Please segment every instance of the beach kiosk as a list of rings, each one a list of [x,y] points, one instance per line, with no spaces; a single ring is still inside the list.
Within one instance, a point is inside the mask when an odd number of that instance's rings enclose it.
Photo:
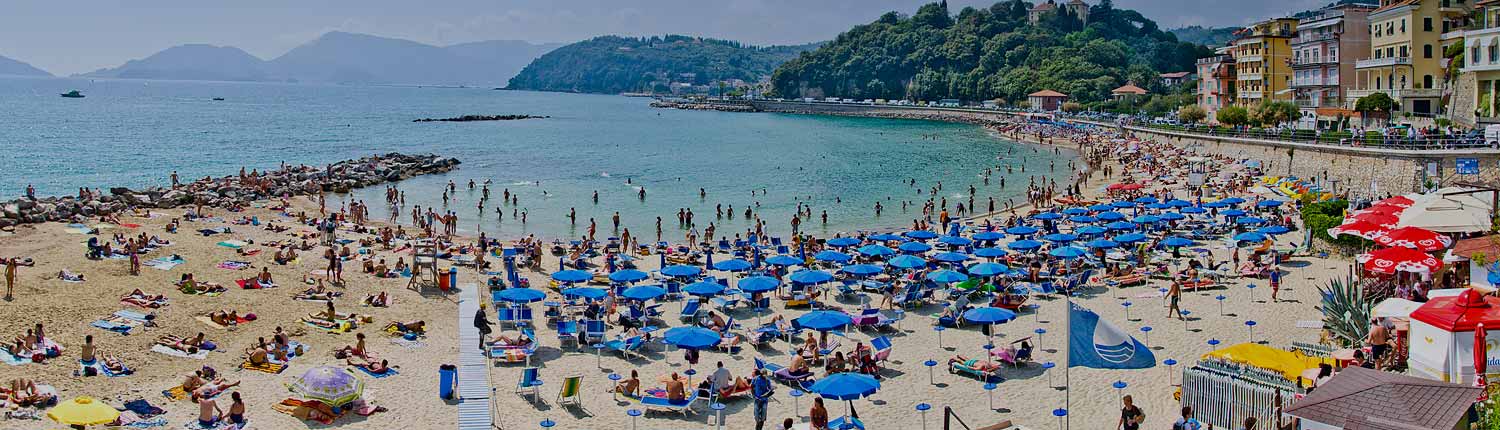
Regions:
[[[1485,359],[1487,369],[1500,369],[1500,321],[1500,298],[1483,294],[1477,290],[1469,289],[1454,296],[1434,297],[1411,313],[1410,320],[1408,367],[1410,374],[1430,379],[1461,384],[1472,384],[1475,376],[1474,361],[1474,332],[1481,323],[1486,328],[1487,352]],[[1488,380],[1496,381],[1492,374]]]

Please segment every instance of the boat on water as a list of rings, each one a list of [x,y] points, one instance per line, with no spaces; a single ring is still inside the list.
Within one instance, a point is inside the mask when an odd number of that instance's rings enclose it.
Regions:
[[[213,97],[212,100],[215,101],[223,101],[226,100],[222,97]]]
[[[78,90],[72,90],[66,93],[61,93],[60,96],[64,98],[84,98],[85,96]]]

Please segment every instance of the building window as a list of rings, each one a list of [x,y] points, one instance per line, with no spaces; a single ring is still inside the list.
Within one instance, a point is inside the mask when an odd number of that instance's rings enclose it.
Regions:
[[[1327,58],[1329,62],[1337,62],[1338,60],[1337,47],[1329,47]]]
[[[1428,44],[1424,46],[1424,58],[1433,58],[1433,49],[1432,45]]]
[[[1433,28],[1432,22],[1432,18],[1428,17],[1425,17],[1423,23],[1423,31],[1431,32]]]
[[[1381,76],[1376,76],[1375,81],[1375,89],[1382,89],[1382,80]]]
[[[1404,45],[1403,44],[1400,48],[1400,56],[1398,57],[1405,58],[1409,57],[1409,53],[1408,46]]]
[[[1480,48],[1477,44],[1471,48],[1471,52],[1469,56],[1471,65],[1475,65],[1479,64],[1480,58]]]
[[[1403,34],[1407,33],[1406,32],[1406,20],[1404,17],[1401,21],[1400,28],[1400,32]]]
[[[1488,59],[1489,63],[1495,63],[1500,56],[1500,46],[1493,44],[1488,47]]]
[[[1427,88],[1429,89],[1434,87],[1433,82],[1433,75],[1424,75],[1423,80],[1423,88]]]

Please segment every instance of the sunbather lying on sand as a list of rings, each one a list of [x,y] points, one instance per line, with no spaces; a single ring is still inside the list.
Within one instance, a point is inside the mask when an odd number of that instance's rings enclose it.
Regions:
[[[367,295],[363,300],[363,304],[374,307],[387,307],[389,298],[386,292],[381,292],[377,294]]]
[[[200,399],[214,397],[228,389],[239,385],[240,381],[229,382],[223,379],[216,379],[206,383],[192,391],[192,401],[196,403]]]
[[[57,273],[57,278],[60,280],[72,282],[81,282],[85,281],[84,274],[76,273],[66,269],[64,269]]]
[[[217,283],[209,282],[197,282],[192,273],[186,273],[177,284],[181,292],[188,294],[202,294],[227,291],[227,288]]]
[[[414,320],[416,321],[404,322],[392,322],[386,326],[386,330],[393,329],[399,332],[406,333],[416,333],[420,334],[425,333],[425,322],[421,320]]]
[[[136,289],[121,298],[122,302],[137,306],[144,308],[158,308],[165,305],[167,298],[163,295],[157,295],[145,294],[141,289]]]
[[[20,406],[29,406],[45,404],[50,400],[48,395],[41,392],[33,380],[21,378],[23,379],[14,379],[4,386],[0,386],[0,400],[5,400]]]
[[[984,372],[995,372],[1000,370],[1000,366],[999,362],[983,361],[975,359],[970,359],[961,354],[949,359],[949,365],[956,363],[974,370]]]
[[[200,332],[194,338],[185,338],[173,335],[165,335],[158,338],[156,344],[160,345],[190,354],[196,354],[199,349],[204,347],[206,342],[204,333]]]
[[[239,318],[238,311],[230,310],[211,311],[207,316],[216,324],[222,326],[232,326],[237,325]]]
[[[383,359],[377,362],[351,357],[345,361],[351,366],[364,368],[371,373],[379,375],[391,370],[388,360]]]
[[[317,287],[307,289],[295,295],[294,298],[298,300],[319,301],[331,301],[335,298],[341,296],[341,292],[328,291],[324,289],[320,279]]]

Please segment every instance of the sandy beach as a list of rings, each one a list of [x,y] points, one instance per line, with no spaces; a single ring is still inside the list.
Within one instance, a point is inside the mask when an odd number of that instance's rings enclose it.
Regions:
[[[285,385],[305,370],[322,365],[350,368],[331,354],[364,332],[371,351],[399,366],[399,374],[377,379],[355,372],[366,383],[365,398],[389,410],[366,417],[350,414],[333,423],[340,428],[453,428],[457,407],[437,397],[438,366],[457,361],[458,346],[456,297],[406,290],[407,278],[379,278],[360,272],[358,261],[347,262],[337,310],[368,315],[373,320],[350,333],[330,334],[304,324],[299,318],[322,310],[325,304],[292,300],[306,274],[323,270],[320,246],[290,265],[274,265],[265,241],[292,240],[291,233],[312,231],[271,210],[252,208],[240,213],[214,212],[228,219],[251,216],[293,229],[279,234],[257,226],[187,221],[179,234],[164,234],[163,226],[182,211],[167,209],[150,218],[122,216],[121,221],[139,227],[103,226],[101,239],[115,233],[157,235],[173,243],[141,258],[182,255],[187,261],[167,271],[145,267],[139,276],[128,275],[128,259],[85,260],[86,238],[60,223],[26,225],[0,238],[0,256],[30,257],[37,266],[21,267],[14,301],[0,303],[0,333],[6,340],[39,323],[67,350],[45,364],[0,365],[0,381],[23,377],[56,387],[64,399],[88,394],[114,405],[141,398],[168,411],[164,416],[173,429],[196,419],[198,405],[165,399],[161,394],[196,369],[210,365],[229,381],[240,381],[252,428],[321,428],[270,408],[291,395]],[[1136,370],[1066,369],[1066,302],[1062,296],[1035,296],[1036,312],[1025,310],[1016,320],[996,326],[995,341],[999,345],[1030,337],[1038,347],[1033,363],[1003,370],[1006,379],[991,391],[971,376],[949,374],[944,363],[955,355],[984,357],[986,337],[973,327],[935,331],[941,303],[909,310],[896,331],[849,331],[844,346],[886,334],[894,344],[877,394],[853,403],[861,419],[873,428],[922,428],[923,416],[913,408],[921,402],[934,407],[925,414],[927,428],[939,427],[946,407],[973,429],[1007,420],[1031,429],[1059,428],[1053,409],[1068,407],[1073,428],[1113,428],[1119,415],[1119,394],[1130,394],[1147,415],[1144,428],[1166,428],[1177,416],[1178,402],[1172,397],[1183,365]],[[496,390],[497,424],[504,428],[534,428],[546,418],[562,429],[637,428],[702,428],[719,422],[705,401],[691,415],[651,411],[634,420],[625,412],[640,405],[611,396],[609,375],[639,372],[645,388],[661,387],[658,377],[694,370],[698,382],[720,362],[736,376],[749,376],[755,357],[785,366],[795,346],[781,340],[759,349],[747,346],[735,353],[705,351],[696,367],[685,364],[682,354],[653,341],[636,360],[562,345],[551,326],[537,330],[540,346],[532,360],[545,382],[537,399],[512,393],[524,364],[496,364],[490,371],[490,383]],[[1182,308],[1192,312],[1186,322],[1167,317],[1160,279],[1126,289],[1088,288],[1071,299],[1151,346],[1158,363],[1169,358],[1187,364],[1211,349],[1210,338],[1228,345],[1252,341],[1285,348],[1295,341],[1316,342],[1319,330],[1298,327],[1298,321],[1319,320],[1317,284],[1347,272],[1348,262],[1299,256],[1287,271],[1279,302],[1271,303],[1265,280],[1230,278],[1218,287],[1184,293]],[[278,327],[305,332],[292,338],[310,349],[278,375],[239,369],[243,350]],[[137,327],[124,336],[89,325],[123,308],[119,298],[137,288],[151,294],[166,294],[170,304],[155,311],[155,327]],[[124,377],[76,377],[78,349],[90,333],[102,354],[119,357],[136,372]],[[222,347],[202,360],[167,356],[150,350],[158,335],[190,336],[199,332]],[[795,398],[780,384],[769,409],[769,428],[787,418],[804,423],[813,395]],[[418,345],[395,341],[380,328],[390,321],[425,320],[428,332]],[[185,272],[230,288],[218,297],[181,294],[171,285]],[[258,319],[231,329],[212,327],[194,317],[225,308],[256,315]],[[724,428],[753,428],[751,401],[742,398],[725,401]],[[542,270],[522,273],[551,300],[563,300],[557,290],[546,288],[548,275],[559,269],[557,257],[542,258]],[[583,375],[580,406],[561,406],[556,398],[564,376]],[[254,275],[267,267],[281,288],[249,291],[236,287],[234,281]],[[875,294],[865,298],[842,298],[824,303],[857,314],[863,300],[880,300]],[[360,306],[361,297],[380,292],[390,293],[392,305],[382,308]],[[2,428],[54,428],[44,419],[0,421]],[[216,243],[235,238],[262,252],[248,257]],[[1220,261],[1229,260],[1231,243],[1201,242]],[[1082,189],[1091,196],[1116,179],[1094,175]],[[662,304],[664,325],[676,327],[679,301]],[[742,307],[728,313],[746,327],[754,328],[756,316]],[[805,312],[773,299],[772,310],[790,319]],[[471,268],[461,268],[459,284],[482,283],[484,277]],[[85,274],[86,280],[77,284],[56,279],[61,270]],[[636,259],[640,271],[660,269],[656,256]],[[249,261],[247,270],[229,270],[216,267],[225,260]],[[194,230],[229,226],[233,232],[203,237]],[[300,197],[293,204],[316,215],[316,202]],[[833,416],[842,415],[846,406],[830,400],[827,407]],[[394,261],[396,253],[376,249],[373,257]],[[341,237],[357,239],[369,236],[341,232]],[[1256,321],[1253,339],[1245,321]],[[620,328],[610,327],[609,338],[621,333]]]

